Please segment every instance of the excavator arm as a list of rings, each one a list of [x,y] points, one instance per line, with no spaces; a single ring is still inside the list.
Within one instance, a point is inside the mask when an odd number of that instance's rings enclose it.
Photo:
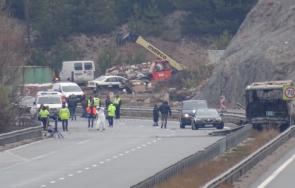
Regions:
[[[140,36],[141,35],[135,34],[128,34],[123,38],[123,42],[128,41],[134,42],[140,45],[158,57],[164,60],[168,60],[171,66],[178,71],[180,71],[186,69],[186,67],[182,64],[178,62],[178,61],[174,59],[170,56],[165,53],[158,48],[151,44]]]

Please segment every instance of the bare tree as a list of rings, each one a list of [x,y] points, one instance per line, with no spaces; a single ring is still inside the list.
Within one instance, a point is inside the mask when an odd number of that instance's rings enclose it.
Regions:
[[[15,124],[14,109],[12,103],[16,98],[17,96],[16,88],[21,80],[21,72],[19,68],[23,65],[25,55],[24,54],[25,44],[24,42],[23,29],[19,27],[15,20],[9,17],[6,10],[5,4],[5,0],[0,0],[0,56],[0,95],[1,99],[0,114],[0,132],[7,131],[11,126]]]

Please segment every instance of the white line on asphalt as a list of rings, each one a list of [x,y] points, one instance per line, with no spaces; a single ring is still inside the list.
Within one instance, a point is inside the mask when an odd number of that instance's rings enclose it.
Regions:
[[[82,173],[82,171],[77,171],[77,173]]]
[[[22,160],[25,161],[31,161],[29,159],[22,157],[13,153],[9,151],[4,151],[4,153],[7,153]]]
[[[135,149],[131,149],[131,151],[135,151]]]
[[[67,175],[70,177],[74,175],[72,174]]]
[[[156,140],[153,140],[153,142],[156,142]]]
[[[54,181],[49,182],[53,184],[56,182]]]
[[[77,143],[78,144],[83,144],[92,140],[93,140],[95,139],[91,139],[87,140]]]
[[[263,188],[267,185],[281,172],[295,159],[295,154],[282,165],[272,174],[263,182],[262,181],[262,185],[261,183],[257,188]]]
[[[96,167],[98,165],[93,165],[93,167]]]
[[[20,165],[26,163],[30,161],[25,161],[23,162],[22,162],[9,166],[5,168],[0,169],[0,171],[6,170]]]
[[[59,178],[59,180],[64,180],[66,178]]]
[[[46,185],[41,185],[41,187],[46,187]]]
[[[45,157],[45,155],[42,155],[34,158],[32,158],[33,160],[38,159]]]
[[[120,154],[118,155],[123,156],[125,154]]]
[[[129,151],[124,152],[127,153],[129,153]]]
[[[144,147],[147,145],[142,145]]]
[[[45,141],[47,141],[47,139],[43,139],[45,140],[42,140],[34,142],[27,144],[14,148],[6,150],[4,151],[12,151],[26,147],[32,145]]]
[[[139,149],[142,147],[137,147]]]
[[[100,164],[103,164],[105,162],[100,162]]]
[[[106,161],[110,161],[112,159],[106,159]]]
[[[146,143],[149,144],[151,144],[151,142]]]
[[[158,138],[158,140],[161,140],[163,138]]]
[[[89,170],[88,166],[87,168],[84,169]]]
[[[112,157],[115,158],[117,158],[117,156]]]

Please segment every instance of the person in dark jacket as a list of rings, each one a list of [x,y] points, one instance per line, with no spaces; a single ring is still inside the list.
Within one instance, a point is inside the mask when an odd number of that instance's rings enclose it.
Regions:
[[[161,122],[162,120],[161,128],[163,128],[163,125],[166,130],[167,126],[167,121],[168,115],[169,113],[171,117],[171,110],[170,106],[169,106],[167,101],[166,101],[164,102],[163,103],[159,108],[160,113],[161,111]]]
[[[81,118],[86,118],[84,119],[88,118],[87,115],[87,111],[86,110],[88,106],[88,102],[85,98],[81,103],[82,109],[82,114]]]
[[[154,123],[153,126],[158,126],[159,113],[159,109],[157,105],[155,105],[153,111],[153,119]]]
[[[78,101],[77,100],[75,96],[76,95],[73,95],[69,98],[68,103],[68,108],[70,112],[71,118],[72,121],[75,117],[75,121],[76,119],[76,110]]]
[[[108,109],[109,105],[113,102],[111,101],[109,96],[108,95],[105,101],[105,105],[106,105],[105,109]],[[106,113],[106,119],[108,119],[108,113]],[[106,110],[106,112],[107,112],[107,111]]]

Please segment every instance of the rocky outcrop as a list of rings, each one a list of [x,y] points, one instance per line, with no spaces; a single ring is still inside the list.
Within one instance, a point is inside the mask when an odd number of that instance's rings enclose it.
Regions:
[[[251,82],[262,81],[290,79],[295,80],[295,4],[294,0],[260,0],[254,8],[250,12],[241,26],[239,30],[227,48],[223,56],[214,71],[202,93],[195,98],[202,98],[207,99],[210,104],[220,104],[219,98],[222,94],[226,96],[227,103],[234,104],[242,101],[243,96],[246,85],[253,83]]]

